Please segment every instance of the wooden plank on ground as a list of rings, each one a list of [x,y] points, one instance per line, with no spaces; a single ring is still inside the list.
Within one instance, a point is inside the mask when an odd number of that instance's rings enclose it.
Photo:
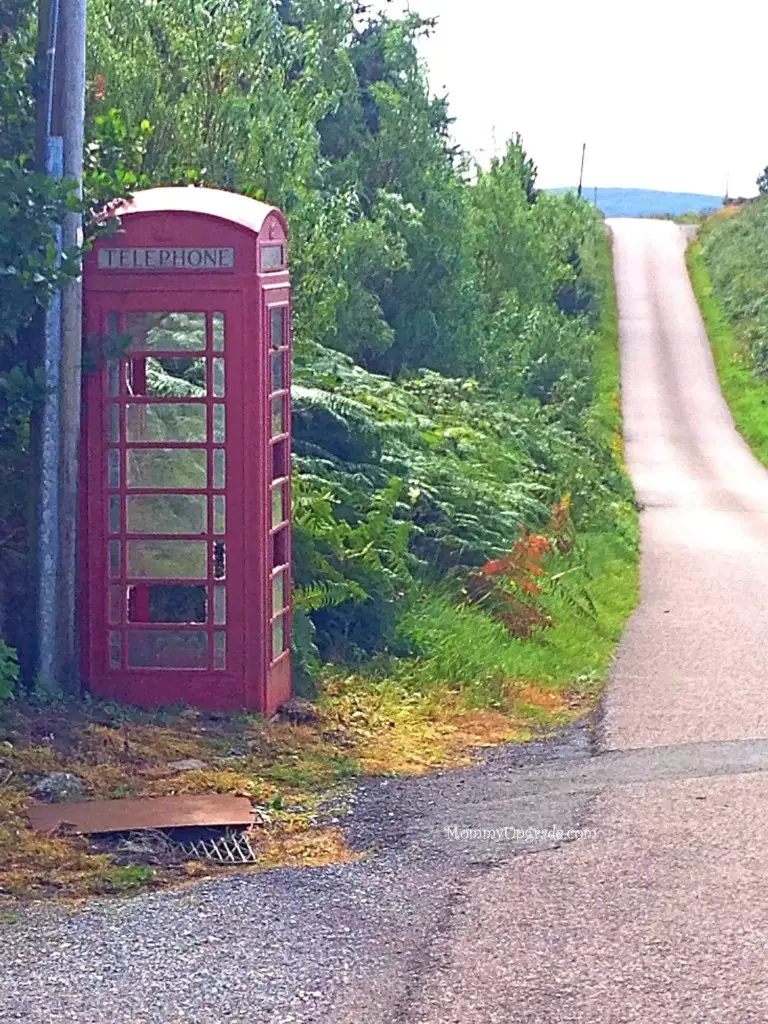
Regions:
[[[252,806],[248,798],[227,794],[182,795],[152,798],[133,798],[52,804],[34,803],[26,810],[32,828],[38,831],[49,832],[59,829],[75,833],[103,833],[204,826],[218,827],[251,825],[254,821]]]

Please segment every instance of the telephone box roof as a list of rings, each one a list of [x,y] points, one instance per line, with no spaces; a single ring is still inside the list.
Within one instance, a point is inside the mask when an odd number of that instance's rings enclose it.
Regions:
[[[114,212],[121,217],[133,214],[163,212],[184,212],[204,215],[239,225],[258,234],[269,214],[274,213],[286,228],[285,219],[280,209],[240,194],[220,189],[191,186],[183,187],[160,187],[137,191],[129,201],[118,206]]]

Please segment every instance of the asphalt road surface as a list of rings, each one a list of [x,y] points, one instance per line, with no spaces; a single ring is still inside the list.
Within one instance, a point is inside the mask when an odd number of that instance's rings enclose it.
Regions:
[[[349,820],[353,840],[378,852],[358,864],[302,872],[280,871],[217,881],[186,891],[119,901],[96,901],[75,913],[45,907],[0,930],[0,1021],[69,1024],[213,1024],[236,1019],[262,1024],[556,1024],[629,1024],[764,1024],[768,1019],[768,845],[765,834],[768,788],[768,477],[739,438],[719,393],[706,339],[685,271],[683,233],[668,221],[612,221],[621,317],[625,427],[629,464],[643,508],[642,600],[620,647],[597,735],[584,725],[551,744],[495,751],[481,767],[414,780],[374,781],[363,787]],[[484,839],[471,837],[470,829],[490,830]]]

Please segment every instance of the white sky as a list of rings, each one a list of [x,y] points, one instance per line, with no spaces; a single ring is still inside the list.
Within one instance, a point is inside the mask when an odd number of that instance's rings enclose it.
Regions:
[[[636,187],[723,194],[728,180],[730,195],[755,195],[755,177],[768,162],[768,105],[766,101],[768,54],[768,4],[763,0],[640,0],[393,0],[389,9],[408,4],[423,15],[440,17],[436,33],[422,45],[434,92],[448,92],[456,139],[484,162],[517,130],[539,169],[541,187],[577,184],[582,142],[586,142],[585,185]]]

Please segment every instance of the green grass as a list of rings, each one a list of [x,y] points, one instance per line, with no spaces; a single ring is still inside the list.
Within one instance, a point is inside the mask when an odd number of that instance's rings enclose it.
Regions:
[[[623,461],[623,445],[620,397],[620,357],[618,308],[613,275],[610,236],[606,236],[605,247],[596,255],[597,273],[602,280],[605,291],[601,319],[601,329],[594,358],[599,366],[596,391],[587,421],[587,429],[599,444],[612,450],[617,463],[626,480],[629,494],[632,490]]]
[[[707,216],[706,214],[694,211],[691,211],[675,217],[675,222],[680,224],[697,225],[703,223]]]
[[[150,868],[138,865],[128,865],[126,866],[110,868],[104,875],[104,887],[108,892],[117,893],[124,893],[143,888],[149,882],[154,878],[155,872]]]
[[[736,427],[750,446],[756,456],[768,467],[768,379],[759,376],[752,370],[746,344],[740,340],[714,292],[711,275],[705,260],[702,242],[696,241],[688,248],[687,259],[690,277],[710,341],[721,389],[733,416]]]
[[[503,625],[475,607],[456,605],[448,596],[428,595],[407,614],[404,625],[409,637],[429,653],[424,659],[402,664],[399,674],[408,687],[426,691],[445,687],[462,692],[469,707],[503,707],[508,684],[513,681],[558,689],[572,689],[591,695],[606,675],[616,644],[638,597],[636,545],[627,537],[597,535],[582,538],[575,558],[570,563],[571,573],[567,593],[545,592],[541,601],[555,623],[526,639],[511,637]],[[588,593],[593,611],[581,595]]]

